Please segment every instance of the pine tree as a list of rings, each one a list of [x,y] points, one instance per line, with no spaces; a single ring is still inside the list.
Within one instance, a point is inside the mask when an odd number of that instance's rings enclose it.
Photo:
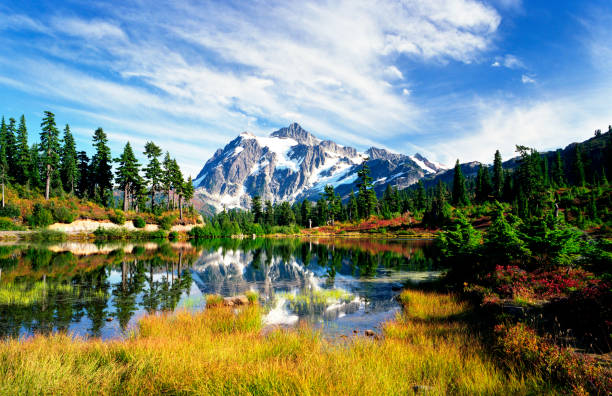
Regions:
[[[265,224],[269,226],[273,226],[274,224],[274,209],[271,202],[268,199],[265,203],[265,210],[264,214]]]
[[[348,211],[349,221],[353,221],[359,218],[358,205],[357,197],[356,196],[353,190],[351,190],[347,206],[348,206]]]
[[[75,143],[68,124],[66,124],[63,140],[63,146],[61,150],[61,169],[60,173],[65,187],[70,194],[74,194],[76,189],[79,177],[78,172],[77,155]]]
[[[366,158],[363,163],[361,170],[358,171],[358,193],[357,200],[359,217],[363,218],[367,218],[376,211],[377,203],[376,195],[373,189],[372,180],[370,176],[370,170],[367,161],[370,159]]]
[[[17,153],[16,132],[17,134],[16,122],[14,118],[9,118],[9,122],[6,128],[6,133],[3,139],[4,143],[6,146],[6,154],[8,166],[8,174],[11,179],[14,179],[17,175]]]
[[[312,222],[311,213],[311,203],[306,199],[304,199],[301,204],[300,212],[301,212],[302,225],[305,227],[306,226],[311,226],[311,220]]]
[[[77,159],[78,177],[79,175],[77,186],[77,195],[82,198],[87,197],[90,190],[90,183],[91,179],[90,172],[90,160],[85,151],[80,151],[77,155]]]
[[[577,144],[575,151],[575,158],[574,167],[576,183],[579,187],[584,187],[586,183],[586,179],[584,165],[582,158],[582,150],[580,144]]]
[[[2,192],[2,198],[1,196],[2,202],[1,202],[3,209],[5,206],[5,185],[8,181],[8,171],[9,167],[6,152],[6,144],[2,144],[0,147],[0,180]],[[2,127],[4,127],[4,119],[2,120],[3,124]]]
[[[45,199],[49,200],[52,179],[57,179],[60,162],[60,155],[59,130],[57,129],[53,113],[45,110],[45,116],[41,124],[40,142],[41,162],[44,169],[46,182],[45,187]]]
[[[40,156],[40,148],[38,144],[32,144],[30,151],[30,163],[28,171],[29,183],[31,188],[37,190],[42,187],[42,162]]]
[[[28,144],[28,135],[25,118],[22,114],[17,132],[16,153],[15,179],[17,183],[24,185],[28,183],[29,176],[28,172],[31,159],[30,158],[30,148]]]
[[[167,194],[167,210],[171,209],[170,208],[170,194],[172,186],[173,178],[173,166],[172,159],[170,156],[169,152],[166,152],[163,162],[163,166],[161,184],[163,188]]]
[[[106,205],[110,204],[110,200],[112,192],[113,175],[112,172],[112,157],[108,142],[107,136],[101,127],[95,130],[93,138],[93,145],[96,151],[91,161],[91,187],[90,196],[99,202]]]
[[[416,194],[415,199],[415,206],[417,210],[424,210],[426,207],[426,192],[423,184],[421,180],[419,180],[417,184]]]
[[[336,194],[334,189],[332,185],[326,185],[324,189],[323,199],[327,202],[327,216],[326,221],[331,221],[332,226],[340,214],[341,210],[341,204],[340,197]]]
[[[123,210],[127,211],[129,207],[130,195],[134,191],[134,187],[140,182],[139,167],[140,166],[136,158],[129,142],[124,147],[123,153],[117,158],[114,161],[118,163],[115,179],[120,188],[122,188],[124,192],[124,199]]]
[[[261,199],[258,195],[254,195],[252,199],[251,207],[251,211],[253,215],[254,220],[254,223],[261,223],[263,219],[263,215]]]
[[[145,177],[150,187],[151,205],[152,210],[154,207],[155,193],[160,189],[163,176],[161,165],[159,158],[161,156],[162,152],[161,148],[156,145],[152,142],[147,142],[145,145],[145,149],[144,154],[148,157],[149,162],[145,168]]]
[[[463,206],[469,204],[465,182],[465,178],[462,172],[460,164],[458,159],[457,159],[454,170],[453,189],[452,197],[454,206]]]
[[[494,157],[493,172],[492,180],[493,186],[493,194],[496,199],[500,200],[503,196],[504,177],[504,173],[502,163],[502,158],[499,150],[496,150]]]
[[[185,202],[190,202],[194,195],[194,190],[193,181],[191,176],[189,176],[183,187],[183,193]]]
[[[172,164],[171,170],[172,180],[171,186],[175,196],[178,200],[178,204],[180,212],[180,217],[182,220],[182,204],[183,192],[184,180],[183,175],[177,162],[174,158]],[[174,207],[174,198],[173,200],[173,209]]]
[[[563,168],[563,161],[561,155],[561,150],[557,150],[556,153],[555,159],[553,163],[552,174],[552,180],[554,184],[558,187],[565,187],[565,178]]]

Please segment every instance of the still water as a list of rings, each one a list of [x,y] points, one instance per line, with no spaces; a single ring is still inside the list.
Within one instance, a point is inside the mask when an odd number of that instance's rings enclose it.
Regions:
[[[85,337],[117,338],[126,336],[135,329],[139,318],[146,313],[184,309],[195,311],[205,309],[205,296],[210,293],[231,296],[257,291],[264,314],[263,321],[270,326],[294,326],[305,322],[330,334],[347,334],[354,330],[373,329],[382,322],[393,317],[399,308],[395,297],[405,284],[431,279],[439,275],[432,256],[430,242],[423,240],[323,239],[265,239],[243,240],[218,239],[187,243],[103,244],[66,242],[49,245],[0,245],[0,337],[21,337],[39,333],[62,331]]]

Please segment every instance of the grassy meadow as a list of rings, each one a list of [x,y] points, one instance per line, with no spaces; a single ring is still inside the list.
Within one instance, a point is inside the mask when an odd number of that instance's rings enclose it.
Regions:
[[[71,338],[67,335],[38,336],[25,340],[6,340],[0,343],[0,394],[227,394],[301,394],[402,395],[425,391],[429,394],[511,394],[556,393],[543,380],[527,372],[521,373],[499,367],[490,356],[463,318],[470,312],[468,306],[451,295],[408,290],[400,295],[404,310],[395,320],[384,324],[381,337],[367,337],[360,335],[329,340],[309,328],[262,330],[261,312],[255,304],[237,310],[221,306],[194,313],[183,311],[170,314],[145,316],[139,323],[139,327],[126,339],[107,342]]]

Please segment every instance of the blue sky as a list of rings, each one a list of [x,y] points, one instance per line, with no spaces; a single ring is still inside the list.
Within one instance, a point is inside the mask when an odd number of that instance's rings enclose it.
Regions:
[[[187,174],[195,175],[212,153],[244,130],[263,135],[295,121],[319,137],[363,150],[372,145],[408,154],[418,152],[451,166],[455,159],[491,162],[494,150],[499,148],[505,158],[512,157],[515,143],[546,150],[581,140],[612,123],[612,3],[608,1],[433,0],[375,1],[153,1],[5,1],[0,3],[0,113],[15,118],[25,113],[31,137],[37,137],[43,110],[53,110],[60,126],[69,122],[81,149],[91,151],[91,134],[100,125],[108,133],[115,156],[128,140],[140,152],[147,140],[153,140],[175,156]]]

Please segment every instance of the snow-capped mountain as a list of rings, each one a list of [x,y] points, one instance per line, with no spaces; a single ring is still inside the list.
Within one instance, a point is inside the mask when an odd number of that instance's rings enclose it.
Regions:
[[[296,122],[286,127],[274,132],[267,137],[256,136],[247,132],[242,133],[223,148],[218,150],[206,163],[195,179],[196,198],[216,209],[240,207],[249,209],[251,197],[257,195],[272,202],[285,201],[296,202],[304,199],[317,200],[326,185],[331,184],[342,197],[346,198],[352,189],[356,189],[357,172],[365,159],[369,158],[368,163],[375,186],[380,192],[388,182],[399,188],[404,188],[414,183],[427,174],[435,173],[445,168],[420,155],[408,156],[373,147],[362,153],[351,147],[341,145],[329,140],[320,140],[302,128]]]

